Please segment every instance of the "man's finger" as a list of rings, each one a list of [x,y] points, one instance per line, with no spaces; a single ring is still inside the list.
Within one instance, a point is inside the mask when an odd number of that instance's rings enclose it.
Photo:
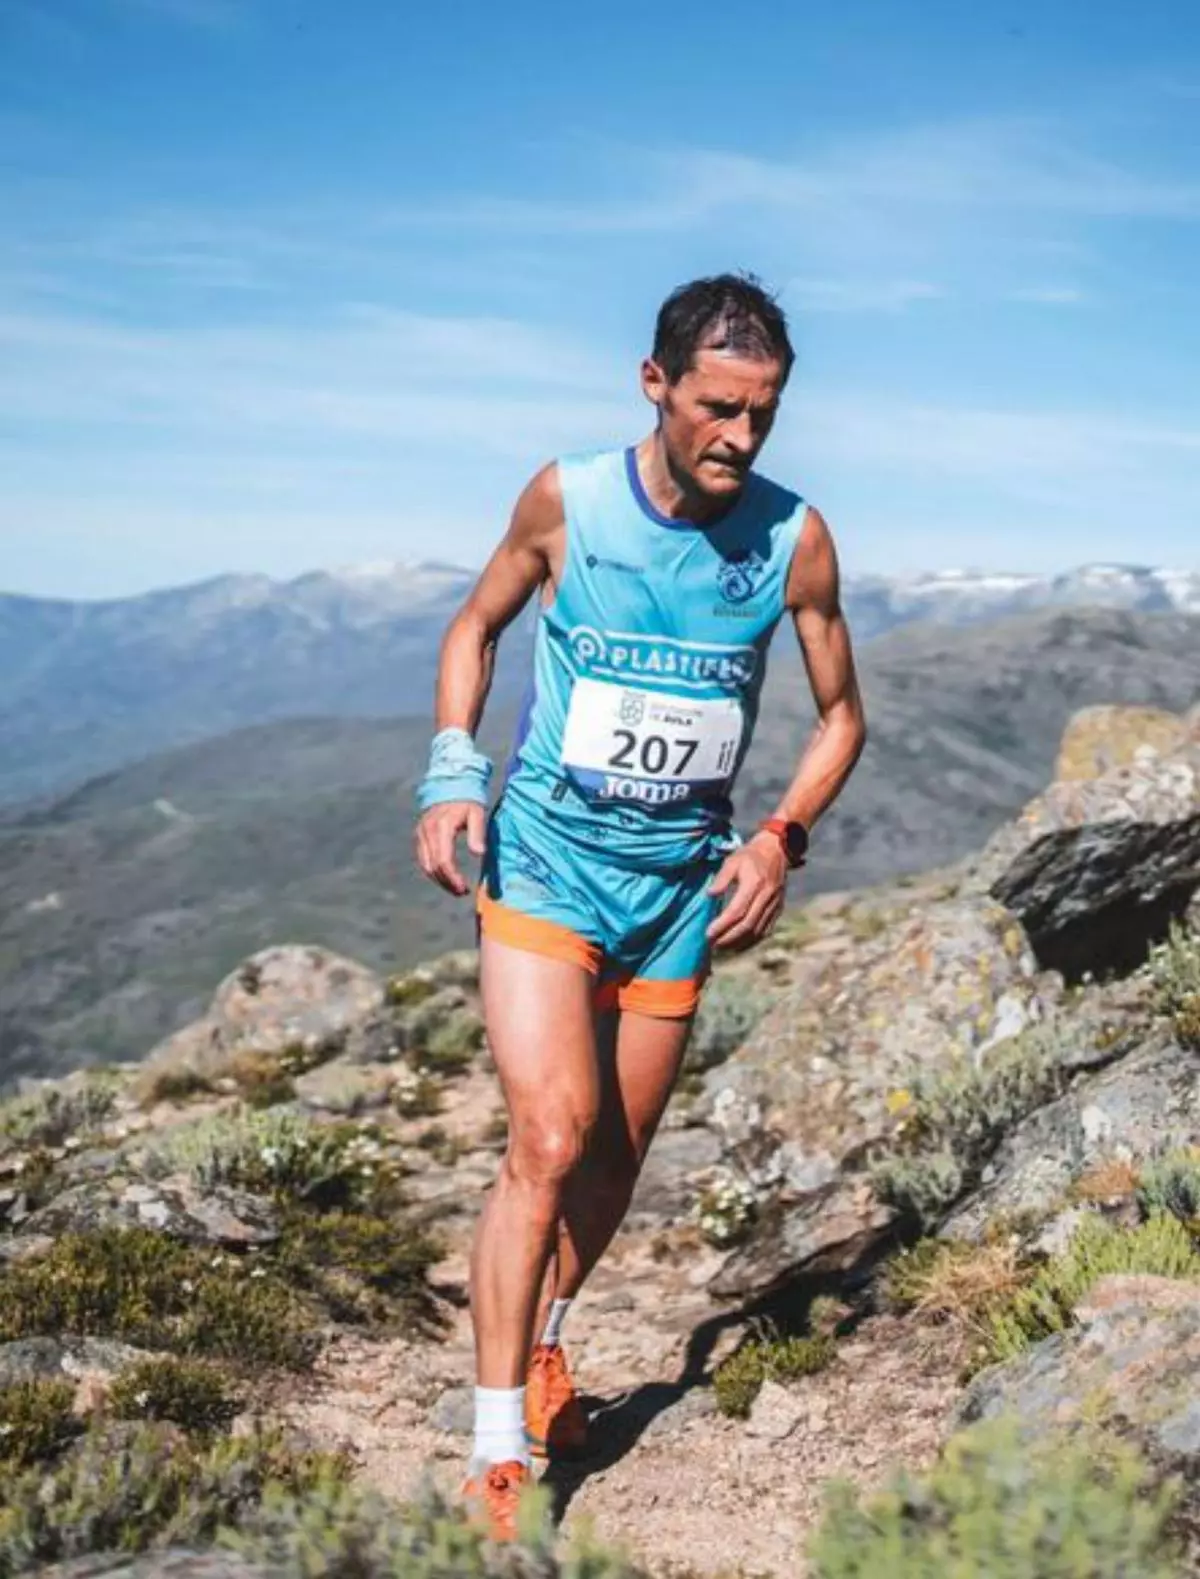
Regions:
[[[739,882],[736,892],[708,928],[707,936],[710,941],[716,941],[724,937],[730,930],[741,921],[755,900],[756,890],[750,879],[746,878]]]
[[[481,857],[485,852],[485,834],[486,824],[485,809],[480,805],[472,805],[468,811],[467,822],[467,838],[468,848],[473,855]]]
[[[466,883],[457,863],[455,845],[459,827],[453,822],[446,820],[439,823],[436,829],[434,841],[435,859],[435,874],[440,882],[452,892],[460,895],[466,892]]]
[[[723,863],[709,886],[708,893],[714,896],[718,896],[726,891],[732,882],[737,880],[739,872],[739,864],[735,856],[730,856]]]
[[[772,912],[773,898],[770,890],[763,890],[753,896],[743,915],[734,919],[728,930],[721,934],[717,940],[718,945],[724,948],[747,946],[760,940],[767,929]]]

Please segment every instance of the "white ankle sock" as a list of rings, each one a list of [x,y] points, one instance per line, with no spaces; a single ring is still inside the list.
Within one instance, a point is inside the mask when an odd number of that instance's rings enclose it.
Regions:
[[[476,1387],[474,1439],[471,1460],[473,1468],[514,1460],[529,1464],[530,1458],[525,1429],[525,1386],[504,1389]]]
[[[572,1299],[553,1299],[546,1325],[540,1341],[543,1346],[558,1346],[560,1342],[560,1333],[563,1322],[572,1304]]]

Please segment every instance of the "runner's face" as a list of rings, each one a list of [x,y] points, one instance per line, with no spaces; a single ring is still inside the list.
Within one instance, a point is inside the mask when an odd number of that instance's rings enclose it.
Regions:
[[[717,500],[738,494],[772,427],[782,390],[782,368],[778,361],[747,358],[705,348],[696,354],[691,368],[675,383],[670,385],[652,360],[643,365],[643,386],[648,397],[659,407],[662,439],[671,465],[678,476],[686,477],[697,492]]]

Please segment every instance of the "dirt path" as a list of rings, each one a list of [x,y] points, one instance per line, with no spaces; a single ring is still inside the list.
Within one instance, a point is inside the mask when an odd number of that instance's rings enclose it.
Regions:
[[[594,1452],[587,1462],[546,1472],[566,1532],[586,1520],[605,1541],[619,1545],[660,1574],[682,1566],[703,1575],[802,1575],[802,1549],[820,1509],[822,1484],[837,1474],[874,1486],[899,1464],[917,1468],[933,1459],[958,1390],[948,1361],[919,1348],[911,1328],[894,1318],[874,1317],[840,1345],[838,1358],[826,1372],[795,1384],[744,1423],[717,1414],[708,1380],[714,1364],[736,1344],[745,1329],[703,1291],[718,1257],[683,1234],[673,1252],[664,1253],[664,1234],[636,1227],[622,1234],[569,1318],[566,1341],[593,1417]],[[376,1342],[345,1335],[331,1346],[313,1377],[284,1407],[291,1419],[327,1447],[345,1441],[359,1456],[364,1477],[393,1496],[406,1497],[427,1479],[451,1494],[461,1479],[469,1443],[471,1356],[468,1315],[459,1308],[446,1343]],[[455,1226],[453,1255],[439,1270],[438,1285],[461,1299],[466,1286],[466,1221]]]

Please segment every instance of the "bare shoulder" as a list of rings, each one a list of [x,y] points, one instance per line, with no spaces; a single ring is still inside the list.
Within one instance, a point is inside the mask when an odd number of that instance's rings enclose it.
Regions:
[[[563,533],[565,522],[562,488],[557,461],[552,461],[541,468],[528,482],[517,500],[509,530],[509,539],[513,546],[550,555]]]
[[[819,509],[809,503],[806,509],[789,570],[786,602],[790,610],[815,609],[828,615],[836,613],[839,606],[839,575],[836,549],[829,525]]]

